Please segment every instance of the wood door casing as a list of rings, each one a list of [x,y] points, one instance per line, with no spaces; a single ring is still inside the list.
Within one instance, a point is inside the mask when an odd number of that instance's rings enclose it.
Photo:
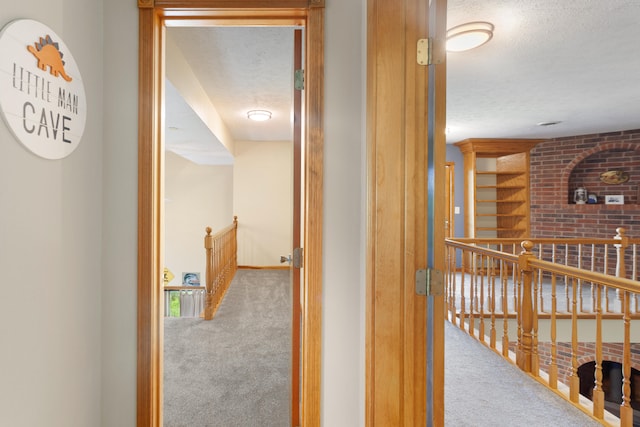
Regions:
[[[162,426],[162,314],[161,310],[162,244],[163,215],[162,211],[163,177],[162,127],[164,28],[168,21],[185,25],[206,25],[217,19],[217,24],[244,25],[305,25],[306,72],[304,140],[306,145],[304,152],[305,181],[303,190],[307,195],[303,212],[305,252],[303,282],[301,346],[302,355],[301,378],[301,426],[320,426],[322,290],[322,220],[324,72],[324,0],[170,0],[138,0],[139,13],[138,162],[138,293],[137,368],[137,426]]]
[[[367,155],[368,195],[367,218],[366,375],[365,418],[367,426],[401,426],[410,427],[427,425],[427,417],[435,425],[444,425],[444,392],[444,313],[442,296],[434,296],[433,312],[427,316],[426,297],[415,295],[415,270],[427,268],[427,173],[428,155],[435,156],[435,206],[441,206],[444,200],[444,185],[436,185],[444,181],[445,63],[441,64],[434,83],[438,92],[435,105],[435,151],[429,154],[427,149],[428,83],[429,67],[416,63],[417,40],[427,38],[429,31],[429,6],[432,2],[438,9],[437,23],[439,44],[443,45],[446,20],[446,0],[407,0],[392,2],[385,0],[369,0],[367,30]],[[435,269],[443,270],[444,265],[444,210],[436,208],[434,234]],[[433,318],[433,335],[429,338],[433,345],[433,372],[426,372],[427,317]],[[432,375],[434,404],[432,413],[426,414],[427,375]]]

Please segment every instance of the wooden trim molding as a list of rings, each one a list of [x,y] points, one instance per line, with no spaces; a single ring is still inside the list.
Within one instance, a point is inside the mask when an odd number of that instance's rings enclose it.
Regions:
[[[426,409],[427,377],[427,297],[415,295],[415,271],[426,268],[428,227],[427,182],[429,153],[426,146],[429,132],[427,120],[429,109],[428,91],[432,67],[418,65],[416,59],[416,42],[429,36],[429,0],[369,0],[367,30],[367,238],[366,271],[367,292],[366,301],[365,422],[367,426],[400,426],[443,425],[443,382],[444,351],[443,330],[444,324],[443,297],[433,297],[433,380],[434,410],[429,414]],[[435,145],[435,182],[444,182],[444,97],[437,97],[435,104],[436,114]],[[435,269],[443,269],[443,258],[437,254],[444,251],[444,210],[436,208],[434,234]],[[437,207],[444,202],[443,184],[434,199]],[[444,71],[434,85],[443,95],[444,91]],[[433,20],[444,28],[446,15]],[[439,8],[446,8],[446,1],[435,0]]]
[[[306,52],[305,129],[304,238],[305,260],[303,275],[301,401],[301,425],[307,427],[320,426],[321,413],[322,269],[323,180],[324,122],[324,0],[172,0],[138,0],[139,11],[138,166],[138,266],[137,427],[162,427],[162,313],[160,309],[163,262],[162,250],[163,214],[162,209],[163,155],[160,144],[162,128],[161,116],[163,77],[163,49],[164,27],[172,20],[193,25],[212,24],[219,16],[226,24],[231,19],[237,24],[262,20],[263,24],[279,25],[303,22],[306,27]]]

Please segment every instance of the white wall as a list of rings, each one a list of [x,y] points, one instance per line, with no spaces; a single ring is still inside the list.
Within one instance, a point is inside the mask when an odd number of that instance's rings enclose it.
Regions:
[[[235,141],[234,171],[233,210],[238,217],[238,264],[244,266],[280,266],[280,255],[288,256],[292,249],[292,215],[293,205],[292,194],[293,160],[292,141],[278,142],[245,142]]]
[[[100,426],[101,398],[101,380],[100,369],[103,356],[101,343],[102,191],[103,101],[102,20],[100,0],[23,0],[18,2],[3,2],[0,8],[0,27],[17,18],[35,19],[48,26],[63,39],[80,69],[87,97],[87,120],[84,135],[77,149],[67,158],[60,160],[45,160],[24,149],[0,119],[0,270],[1,274],[0,335],[0,365],[3,371],[0,383],[0,424],[7,426]]]
[[[233,222],[233,166],[220,166],[198,165],[171,152],[166,152],[165,163],[165,265],[176,277],[169,285],[180,286],[183,272],[200,272],[201,286],[205,285],[206,262],[204,244],[205,230],[207,226],[212,228],[212,235]]]

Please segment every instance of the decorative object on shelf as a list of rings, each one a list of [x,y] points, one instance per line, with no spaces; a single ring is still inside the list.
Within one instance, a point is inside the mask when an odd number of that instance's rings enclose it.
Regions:
[[[621,184],[627,182],[629,179],[629,175],[627,172],[620,170],[612,170],[610,171],[604,172],[600,174],[600,180],[607,184]]]
[[[585,187],[578,187],[574,192],[574,202],[577,204],[584,204],[587,202],[588,198],[588,193]]]
[[[589,193],[588,196],[587,204],[597,204],[598,202],[597,195],[593,193]]]
[[[605,203],[608,204],[624,204],[624,195],[606,195],[605,198]]]

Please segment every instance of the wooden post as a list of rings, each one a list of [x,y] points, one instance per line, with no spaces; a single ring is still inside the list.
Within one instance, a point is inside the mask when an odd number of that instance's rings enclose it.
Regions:
[[[625,228],[620,227],[616,229],[617,235],[613,238],[620,241],[620,244],[615,244],[617,257],[616,270],[616,277],[626,278],[625,251],[629,244],[629,239],[624,232],[626,232]]]
[[[204,320],[211,320],[213,317],[214,298],[213,285],[214,276],[213,271],[213,252],[214,242],[213,237],[211,234],[212,230],[210,227],[206,227],[206,235],[204,239],[204,246],[206,250],[206,265],[205,280],[206,292],[205,297]]]
[[[623,344],[623,385],[622,389],[623,393],[623,399],[620,408],[620,426],[625,427],[631,427],[633,424],[633,409],[630,404],[631,386],[630,388],[631,368],[631,354],[630,331],[630,306],[629,302],[630,296],[630,292],[624,291],[622,296],[623,306],[624,343]]]
[[[517,365],[525,372],[530,373],[532,369],[532,348],[533,342],[532,338],[533,324],[532,280],[533,272],[529,264],[529,260],[535,256],[531,251],[533,244],[531,241],[525,241],[520,244],[523,250],[520,254],[518,264],[521,272],[522,284],[522,296],[520,302],[520,311],[522,319],[521,326],[521,338],[516,358]]]

